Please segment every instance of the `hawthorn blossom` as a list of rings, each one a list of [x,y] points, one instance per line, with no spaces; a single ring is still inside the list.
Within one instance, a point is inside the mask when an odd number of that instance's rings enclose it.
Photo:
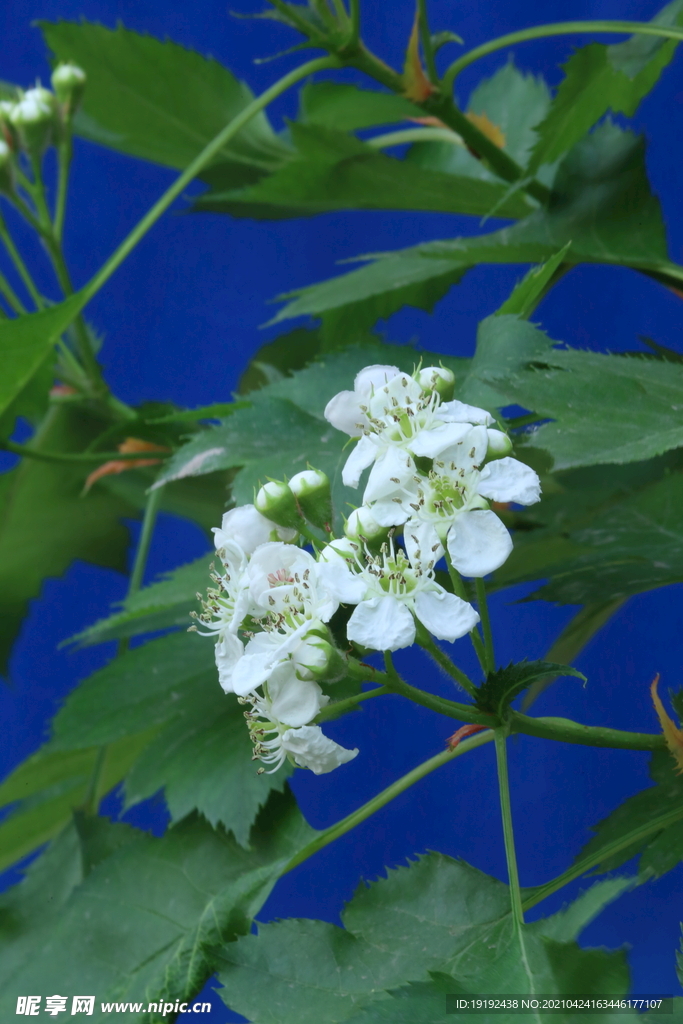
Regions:
[[[253,504],[248,504],[230,510],[223,514],[221,528],[213,528],[215,546],[219,554],[226,542],[233,541],[239,545],[247,556],[253,554],[257,547],[270,541],[294,541],[298,534],[296,530],[284,528],[279,526],[262,515]]]

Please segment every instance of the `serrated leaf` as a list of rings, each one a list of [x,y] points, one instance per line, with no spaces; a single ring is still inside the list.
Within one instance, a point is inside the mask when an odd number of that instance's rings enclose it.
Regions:
[[[522,191],[506,199],[507,186],[495,180],[488,181],[471,176],[458,176],[390,157],[364,142],[342,132],[318,125],[291,124],[291,134],[296,156],[272,174],[247,187],[235,188],[233,181],[222,182],[220,168],[209,175],[211,189],[196,199],[194,210],[270,219],[310,216],[333,210],[375,209],[416,210],[484,215],[496,206],[498,216],[512,218],[525,216],[530,208]]]
[[[31,598],[38,596],[45,579],[61,575],[76,557],[103,567],[125,571],[129,537],[121,518],[137,516],[137,509],[103,490],[81,495],[87,470],[82,467],[56,462],[44,462],[27,458],[18,466],[0,477],[0,673],[5,671],[10,650]],[[32,442],[42,444],[46,450],[81,451],[101,429],[101,424],[71,407],[54,406]]]
[[[585,681],[586,677],[577,670],[565,665],[541,661],[523,661],[519,663],[512,663],[489,674],[486,679],[477,690],[475,703],[481,710],[495,714],[502,715],[514,699],[535,682],[541,679],[562,676],[575,676]]]
[[[88,74],[82,107],[74,119],[74,130],[83,137],[136,157],[182,169],[253,99],[251,91],[219,63],[168,40],[163,42],[120,26],[112,30],[94,23],[61,21],[55,24],[40,22],[44,38],[58,60],[74,61]],[[263,112],[252,119],[219,154],[214,163],[224,163],[254,178],[288,159],[289,148],[277,138]]]
[[[196,593],[206,589],[209,576],[210,556],[205,556],[165,574],[162,579],[144,588],[124,600],[121,610],[98,622],[69,639],[84,645],[101,643],[111,639],[125,638],[175,626],[188,626],[191,611],[196,610],[197,602]]]
[[[508,315],[514,315],[524,320],[529,318],[542,298],[560,268],[565,257],[571,246],[569,241],[560,251],[540,266],[533,267],[516,286],[511,294],[496,312],[495,316]]]
[[[100,752],[96,747],[71,752],[54,752],[44,747],[15,770],[0,786],[0,806],[17,802],[10,815],[0,823],[0,871],[4,870],[56,836],[70,820],[72,813],[84,803]],[[110,745],[106,751],[96,795],[98,799],[119,784],[137,758],[153,737],[153,730],[146,731]]]
[[[52,913],[43,911],[43,921],[2,952],[0,1011],[7,1018],[16,1011],[16,993],[96,992],[97,998],[94,1020],[112,1019],[100,1010],[102,1000],[171,1001],[192,999],[213,971],[217,948],[248,930],[252,916],[261,906],[288,860],[311,836],[291,797],[278,797],[269,807],[269,815],[254,832],[252,848],[248,854],[223,833],[191,818],[159,839],[140,833],[98,864]],[[269,835],[260,830],[268,819],[271,826]]]
[[[530,926],[536,933],[559,942],[571,942],[577,940],[581,933],[598,915],[608,905],[638,884],[638,879],[627,877],[612,877],[595,882],[589,889],[580,893],[576,899],[551,916],[540,920]]]
[[[219,973],[224,1001],[256,1024],[316,1024],[320,1021],[421,1021],[424,1007],[412,1007],[407,1013],[393,1000],[406,998],[405,988],[395,992],[396,986],[436,983],[440,991],[479,993],[566,992],[577,991],[626,993],[629,982],[623,954],[579,949],[576,945],[546,939],[534,925],[524,929],[528,971],[522,965],[519,943],[510,918],[508,887],[462,862],[431,853],[406,867],[389,871],[387,878],[361,887],[343,913],[344,930],[322,922],[289,920],[261,926],[258,935],[246,936],[224,950]]]
[[[533,173],[544,163],[552,163],[570,148],[609,110],[632,118],[641,100],[655,85],[663,69],[672,59],[677,43],[673,40],[650,36],[634,35],[625,42],[609,45],[593,43],[576,51],[564,67],[565,75],[547,115],[537,127],[538,139],[529,164],[529,172]],[[664,26],[680,25],[683,20],[683,3],[679,0],[673,0],[655,16],[652,23]]]
[[[642,140],[608,122],[577,144],[558,169],[549,206],[535,212],[513,226],[486,235],[431,242],[394,253],[368,255],[360,258],[371,260],[364,268],[293,293],[296,297],[278,313],[277,320],[306,315],[318,316],[361,301],[378,317],[386,317],[407,304],[429,309],[471,266],[481,263],[540,263],[550,258],[571,241],[567,263],[596,262],[635,267],[654,273],[664,283],[680,287],[680,271],[668,261],[665,234],[659,203],[650,190],[644,167],[644,148]]]
[[[366,90],[353,85],[333,82],[314,82],[309,80],[300,92],[300,118],[303,123],[317,125],[345,132],[387,124],[395,123],[423,116],[423,111],[408,100],[393,93]]]
[[[196,809],[213,824],[223,823],[242,844],[247,843],[249,830],[271,790],[282,788],[287,772],[258,776],[252,758],[252,748],[242,709],[233,695],[225,695],[218,684],[212,641],[186,632],[172,634],[128,651],[88,678],[69,696],[53,722],[53,738],[48,749],[64,751],[114,743],[151,727],[158,729],[154,740],[132,765],[124,781],[127,805],[134,804],[163,789],[172,819],[178,821]]]
[[[632,835],[632,841],[621,850],[606,857],[597,864],[595,871],[612,871],[634,856],[640,855],[639,872],[642,877],[659,877],[677,865],[683,858],[683,780],[675,771],[675,762],[668,751],[658,751],[652,755],[650,774],[656,785],[629,798],[594,828],[595,835],[578,855],[577,861],[595,857],[610,844]],[[657,827],[660,817],[663,825]]]

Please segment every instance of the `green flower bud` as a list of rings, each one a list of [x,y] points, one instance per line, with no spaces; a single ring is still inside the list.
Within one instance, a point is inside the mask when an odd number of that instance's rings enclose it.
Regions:
[[[502,458],[509,455],[513,449],[512,442],[508,435],[503,432],[496,429],[488,428],[487,432],[488,438],[488,444],[486,458],[487,462]]]
[[[55,107],[55,96],[43,87],[37,87],[24,93],[14,106],[9,114],[9,121],[16,131],[21,147],[32,156],[39,157],[51,142],[58,126],[58,116]]]
[[[346,537],[361,544],[366,544],[371,548],[379,548],[389,535],[389,527],[385,527],[378,524],[368,506],[362,506],[351,513],[344,527]]]
[[[52,74],[51,79],[52,86],[59,101],[63,106],[66,117],[70,118],[75,112],[80,102],[85,88],[87,77],[83,69],[72,63],[58,64]]]
[[[264,516],[279,526],[287,528],[297,528],[301,523],[301,517],[294,494],[288,484],[283,481],[270,481],[259,490],[254,503],[256,509]]]
[[[441,401],[446,402],[453,400],[455,385],[455,375],[451,370],[444,367],[436,367],[430,366],[422,369],[417,373],[416,378],[417,382],[428,395],[435,391],[439,394]]]
[[[337,681],[346,675],[347,668],[345,659],[336,647],[328,640],[314,633],[310,633],[296,650],[292,658],[297,675],[303,680],[314,680],[318,682],[324,681],[330,683]]]
[[[332,519],[331,487],[329,479],[324,472],[313,469],[308,469],[296,474],[289,482],[289,486],[296,498],[302,513],[308,521],[317,527],[329,530]]]

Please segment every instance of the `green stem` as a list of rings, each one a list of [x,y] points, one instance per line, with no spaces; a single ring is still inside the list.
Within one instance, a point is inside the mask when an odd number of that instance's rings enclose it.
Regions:
[[[495,657],[492,632],[487,600],[486,587],[484,579],[477,577],[475,581],[478,607],[482,626],[488,674],[495,670]]]
[[[36,208],[41,231],[45,235],[51,235],[52,231],[52,221],[47,201],[44,184],[42,177],[42,169],[39,157],[31,157],[31,166],[33,171],[34,183],[31,192]]]
[[[323,721],[336,718],[340,715],[352,710],[359,704],[364,701],[391,692],[387,686],[381,686],[372,690],[364,692],[356,696],[350,697],[330,704],[321,710],[315,719],[315,723],[318,724]]]
[[[7,280],[4,275],[0,272],[0,291],[5,298],[9,306],[19,315],[26,313],[25,308]]]
[[[431,141],[444,142],[462,147],[464,146],[463,139],[455,132],[447,128],[426,127],[400,130],[391,132],[365,140],[366,145],[378,149],[383,149],[405,144]]]
[[[38,310],[44,308],[44,303],[22,258],[14,243],[8,230],[4,219],[0,213],[0,237],[15,266],[18,273]]]
[[[139,222],[100,269],[82,290],[83,306],[98,292],[144,236],[192,180],[249,121],[285,91],[302,79],[318,71],[340,67],[342,63],[335,57],[325,57],[312,60],[291,71],[249,104],[206,146]]]
[[[50,462],[67,462],[96,463],[114,460],[132,461],[149,458],[160,459],[169,458],[172,453],[160,451],[129,453],[115,452],[69,453],[49,452],[36,449],[7,440],[1,440],[0,449],[6,450],[22,456]]]
[[[386,669],[386,685],[390,691],[405,697],[418,704],[445,716],[469,723],[483,725],[489,727],[494,723],[493,716],[479,711],[472,706],[444,699],[412,686],[403,680],[394,667],[390,652],[384,652],[384,657]]]
[[[649,35],[683,41],[683,29],[637,22],[596,20],[592,22],[588,21],[563,22],[538,26],[504,35],[471,50],[452,63],[442,77],[442,87],[445,92],[450,92],[457,76],[467,67],[479,59],[499,50],[507,48],[518,43],[546,37],[573,34],[600,34],[604,33]]]
[[[108,748],[106,745],[99,748],[97,752],[95,763],[92,770],[82,808],[83,812],[87,815],[94,816],[98,813],[99,805],[99,790],[104,770]]]
[[[418,0],[418,16],[420,37],[425,60],[426,67],[429,79],[435,85],[439,85],[439,76],[436,66],[434,53],[429,25],[427,7],[427,0]]]
[[[491,741],[493,737],[492,731],[485,731],[461,742],[454,750],[446,750],[423,763],[399,779],[361,807],[331,827],[321,832],[289,861],[282,873],[287,873],[326,846],[370,817],[376,812],[433,771],[468,752]]]
[[[483,643],[476,626],[468,633],[484,675],[488,675],[488,657]],[[451,558],[447,549],[445,554],[449,575],[452,582],[455,594],[463,600],[469,602],[469,596],[465,588],[462,578],[452,564]]]
[[[566,871],[549,882],[530,890],[526,890],[523,900],[524,909],[529,909],[588,871],[646,837],[662,830],[677,822],[683,818],[683,806],[679,806],[653,819],[645,825],[638,826],[630,832],[603,846],[592,855],[581,859]]]
[[[524,920],[516,856],[510,799],[507,754],[507,739],[504,729],[495,729],[494,734],[502,819],[507,864],[508,868],[511,904],[513,920],[516,926],[524,924]]]
[[[73,150],[73,144],[70,125],[65,129],[68,133],[67,138],[58,146],[58,186],[54,222],[54,234],[57,241],[61,246],[64,228],[70,168]]]
[[[357,47],[360,37],[360,0],[350,0],[350,38],[347,47],[352,48]]]
[[[457,667],[444,651],[438,646],[426,629],[418,628],[417,642],[449,676],[461,685],[471,697],[476,696],[477,688],[463,671]]]
[[[533,718],[515,711],[509,711],[508,721],[511,731],[548,739],[575,744],[616,749],[647,750],[651,751],[666,749],[666,743],[662,734],[637,733],[613,729],[606,727],[586,726],[568,719],[555,717]]]

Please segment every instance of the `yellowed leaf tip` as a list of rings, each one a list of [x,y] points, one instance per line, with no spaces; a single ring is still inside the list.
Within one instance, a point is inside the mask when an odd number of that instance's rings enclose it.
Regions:
[[[659,673],[654,679],[651,685],[651,694],[654,706],[660,722],[666,743],[677,764],[679,773],[683,772],[683,730],[677,727],[666,711],[658,694]]]
[[[417,11],[407,48],[403,74],[404,96],[410,100],[418,103],[424,101],[434,91],[434,87],[427,77],[421,63],[419,51],[419,16]]]
[[[502,130],[489,119],[486,113],[478,114],[470,111],[466,115],[467,119],[485,136],[499,148],[504,148],[506,141],[506,137]]]

